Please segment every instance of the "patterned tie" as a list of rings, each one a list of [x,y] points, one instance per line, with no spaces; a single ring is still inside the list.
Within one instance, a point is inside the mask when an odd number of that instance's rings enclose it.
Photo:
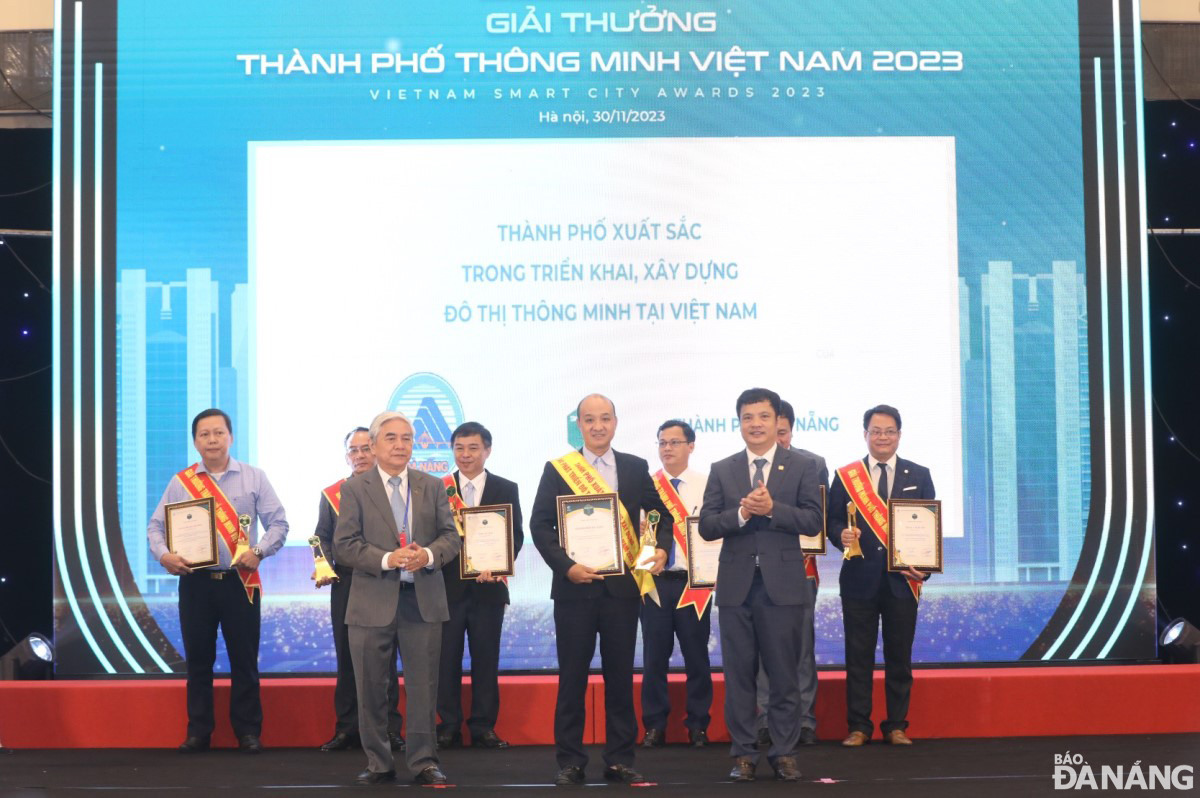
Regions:
[[[674,566],[676,557],[676,551],[678,545],[672,547],[666,566],[666,569],[670,569]],[[681,482],[681,478],[675,477],[669,480],[676,493],[678,493],[678,489]]]
[[[467,507],[476,507],[475,494],[476,489],[472,481],[468,481],[463,489],[464,497],[464,501]]]
[[[397,529],[397,537],[400,547],[407,546],[406,533],[406,521],[407,509],[403,505],[401,497],[401,491],[402,477],[396,476],[389,478],[388,482],[392,487],[390,501]]]
[[[752,490],[757,488],[760,482],[764,482],[764,468],[768,461],[764,458],[758,458],[753,461],[756,469],[752,479]]]
[[[886,463],[877,463],[880,470],[880,476],[878,481],[877,492],[880,498],[886,503],[889,498],[887,471],[888,467]]]

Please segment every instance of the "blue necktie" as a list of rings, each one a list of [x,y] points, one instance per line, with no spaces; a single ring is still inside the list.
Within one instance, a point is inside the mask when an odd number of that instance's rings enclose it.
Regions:
[[[764,482],[765,478],[764,472],[764,468],[768,461],[764,458],[758,458],[753,461],[756,468],[754,475],[753,474],[751,489],[753,490],[757,488],[760,482]]]
[[[401,548],[407,545],[406,526],[406,508],[402,505],[401,492],[402,477],[397,476],[389,478],[388,482],[392,487],[390,502],[397,529],[397,538]]]
[[[676,551],[677,545],[672,547],[666,566],[668,570],[674,566],[676,557]],[[682,480],[677,477],[669,479],[672,486],[676,491],[678,493],[679,486]]]
[[[464,497],[464,501],[467,507],[476,507],[475,494],[475,487],[473,482],[468,481],[463,489]]]
[[[877,492],[882,501],[887,502],[889,498],[887,471],[888,467],[886,463],[878,463],[878,467],[880,471],[880,476],[878,481]]]

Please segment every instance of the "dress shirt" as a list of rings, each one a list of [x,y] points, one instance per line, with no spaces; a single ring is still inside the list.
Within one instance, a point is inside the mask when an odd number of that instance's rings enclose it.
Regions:
[[[596,455],[585,447],[582,452],[585,459],[589,464],[593,465],[612,491],[616,493],[619,489],[615,456],[611,447],[601,455]]]
[[[237,513],[250,515],[251,522],[248,534],[250,545],[261,547],[265,558],[275,554],[285,542],[289,528],[284,508],[264,472],[257,468],[230,458],[224,472],[213,477],[214,481],[233,505]],[[165,538],[165,505],[190,500],[194,498],[177,477],[172,477],[149,522],[147,533],[151,552],[158,562],[168,550]],[[217,547],[219,562],[213,569],[222,570],[231,568],[232,554],[222,542]],[[213,476],[201,461],[195,470]],[[264,530],[260,537],[257,533],[257,525],[261,520]]]
[[[697,515],[702,504],[707,481],[707,475],[689,468],[678,475],[679,484],[676,490],[688,515]],[[676,544],[675,551],[675,559],[670,571],[687,571],[687,558],[682,548]],[[664,475],[669,481],[674,478],[664,470]]]
[[[401,482],[398,488],[402,493],[402,508],[410,498],[408,468],[406,467],[399,475]],[[394,477],[377,464],[377,469],[382,480],[389,499],[389,507],[394,489],[388,481]],[[415,542],[412,533],[412,508],[410,503],[406,511],[406,523],[407,531],[405,535],[407,543]],[[400,581],[415,582],[414,573],[402,569]],[[433,570],[434,559],[431,550],[426,547],[422,547],[430,561],[425,570]],[[389,552],[382,558],[382,569],[386,571],[394,569],[388,563]]]
[[[894,486],[896,470],[896,465],[898,458],[894,453],[888,461],[878,461],[872,455],[868,455],[868,461],[870,472],[870,482],[873,487],[878,486],[879,476],[878,464],[882,462],[887,465],[888,493],[889,499],[892,495]]]
[[[769,479],[772,469],[775,456],[778,448],[778,443],[772,445],[770,449],[760,455],[754,453],[747,448],[746,452],[749,460],[749,469],[748,473],[751,484],[751,490],[758,488],[754,483],[754,477],[757,470],[757,467],[754,461],[764,457],[767,461],[763,468],[763,480],[764,486],[769,483]],[[743,527],[750,519],[743,519],[740,509],[737,513],[737,518],[739,527]]]
[[[466,504],[466,487],[469,483],[474,486],[473,504],[467,505],[471,507],[480,505],[486,482],[487,474],[486,470],[482,470],[472,479],[467,479],[460,470],[458,473],[459,489],[459,493]]]

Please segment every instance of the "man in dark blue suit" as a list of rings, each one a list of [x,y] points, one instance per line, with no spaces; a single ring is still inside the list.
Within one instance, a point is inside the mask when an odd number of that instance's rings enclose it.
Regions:
[[[755,681],[760,658],[771,686],[767,710],[771,744],[767,754],[778,780],[797,781],[802,777],[795,756],[800,734],[797,664],[802,656],[802,608],[813,604],[813,594],[805,573],[805,559],[797,536],[817,534],[822,527],[819,487],[826,478],[818,458],[776,445],[777,418],[781,407],[780,396],[771,390],[755,388],[743,392],[736,401],[741,433],[748,448],[712,465],[700,517],[700,535],[707,540],[723,539],[717,576],[716,604],[720,609],[720,632],[726,684],[725,712],[735,764],[729,776],[736,782],[753,781],[759,755],[755,732]]]
[[[848,734],[842,745],[855,748],[869,742],[872,735],[872,685],[876,640],[882,618],[887,718],[880,726],[884,742],[896,745],[912,745],[906,731],[912,678],[911,653],[915,631],[920,587],[929,574],[910,568],[901,573],[887,572],[886,528],[878,529],[868,513],[859,515],[865,531],[848,523],[847,503],[853,498],[867,500],[885,506],[889,498],[933,500],[936,492],[928,468],[896,456],[901,434],[901,413],[889,405],[877,405],[864,413],[864,435],[869,455],[838,470],[829,490],[827,534],[833,544],[841,550],[858,541],[863,556],[844,559],[839,577],[845,638]],[[866,469],[860,497],[852,486],[851,469]]]
[[[663,520],[656,529],[656,548],[649,574],[661,574],[673,545],[670,513],[659,497],[645,460],[610,448],[618,424],[614,405],[607,397],[592,393],[577,405],[578,426],[584,438],[584,449],[547,463],[538,487],[529,524],[534,544],[553,573],[551,595],[553,602],[559,676],[554,725],[556,754],[559,770],[554,783],[561,786],[583,784],[588,758],[583,748],[588,670],[599,638],[605,698],[606,730],[604,754],[606,780],[627,783],[646,781],[633,767],[638,724],[633,703],[633,669],[641,591],[628,567],[623,575],[605,576],[571,558],[559,541],[557,497],[575,495],[560,469],[597,481],[617,495],[636,531],[641,512],[657,511]]]

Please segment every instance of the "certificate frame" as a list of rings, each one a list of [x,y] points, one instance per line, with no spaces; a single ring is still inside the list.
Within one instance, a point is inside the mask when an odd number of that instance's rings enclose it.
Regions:
[[[688,550],[689,554],[687,568],[688,588],[693,589],[714,589],[716,585],[717,573],[712,574],[711,579],[695,572],[695,559],[691,554],[698,546],[713,543],[704,539],[699,535],[700,516],[690,516],[685,519],[685,533],[687,537]]]
[[[482,569],[471,568],[468,564],[470,559],[468,548],[471,536],[469,532],[470,525],[468,519],[473,515],[493,513],[502,515],[505,521],[506,557],[506,564],[503,570],[492,569],[490,573],[494,576],[512,577],[515,572],[514,538],[513,529],[513,505],[508,503],[462,508],[461,513],[463,531],[462,546],[459,556],[459,577],[464,580],[472,580],[484,573]]]
[[[217,534],[215,519],[215,501],[213,497],[202,498],[166,504],[164,508],[166,548],[173,553],[178,553],[175,543],[176,515],[201,509],[208,517],[208,556],[202,559],[189,562],[189,567],[194,569],[210,567],[219,564],[219,554],[217,546]]]
[[[827,494],[825,484],[820,484],[819,488],[821,507],[821,526],[818,535],[814,536],[800,534],[801,549],[805,554],[816,555],[823,555],[827,552],[828,542],[826,533],[827,521]]]
[[[909,567],[928,573],[943,573],[943,536],[941,518],[941,500],[903,499],[894,499],[888,502],[888,522],[887,571],[897,572]],[[901,513],[908,508],[923,508],[934,515],[935,562],[904,563],[897,559],[897,519],[903,527],[906,520]]]
[[[623,575],[626,571],[625,562],[622,550],[619,510],[617,504],[619,496],[615,493],[604,493],[585,495],[566,495],[557,497],[557,505],[559,540],[560,546],[569,554],[572,550],[570,543],[570,532],[568,520],[573,512],[587,512],[587,508],[603,508],[612,514],[612,541],[615,565],[611,567],[596,568],[596,573],[607,576],[612,575]]]

